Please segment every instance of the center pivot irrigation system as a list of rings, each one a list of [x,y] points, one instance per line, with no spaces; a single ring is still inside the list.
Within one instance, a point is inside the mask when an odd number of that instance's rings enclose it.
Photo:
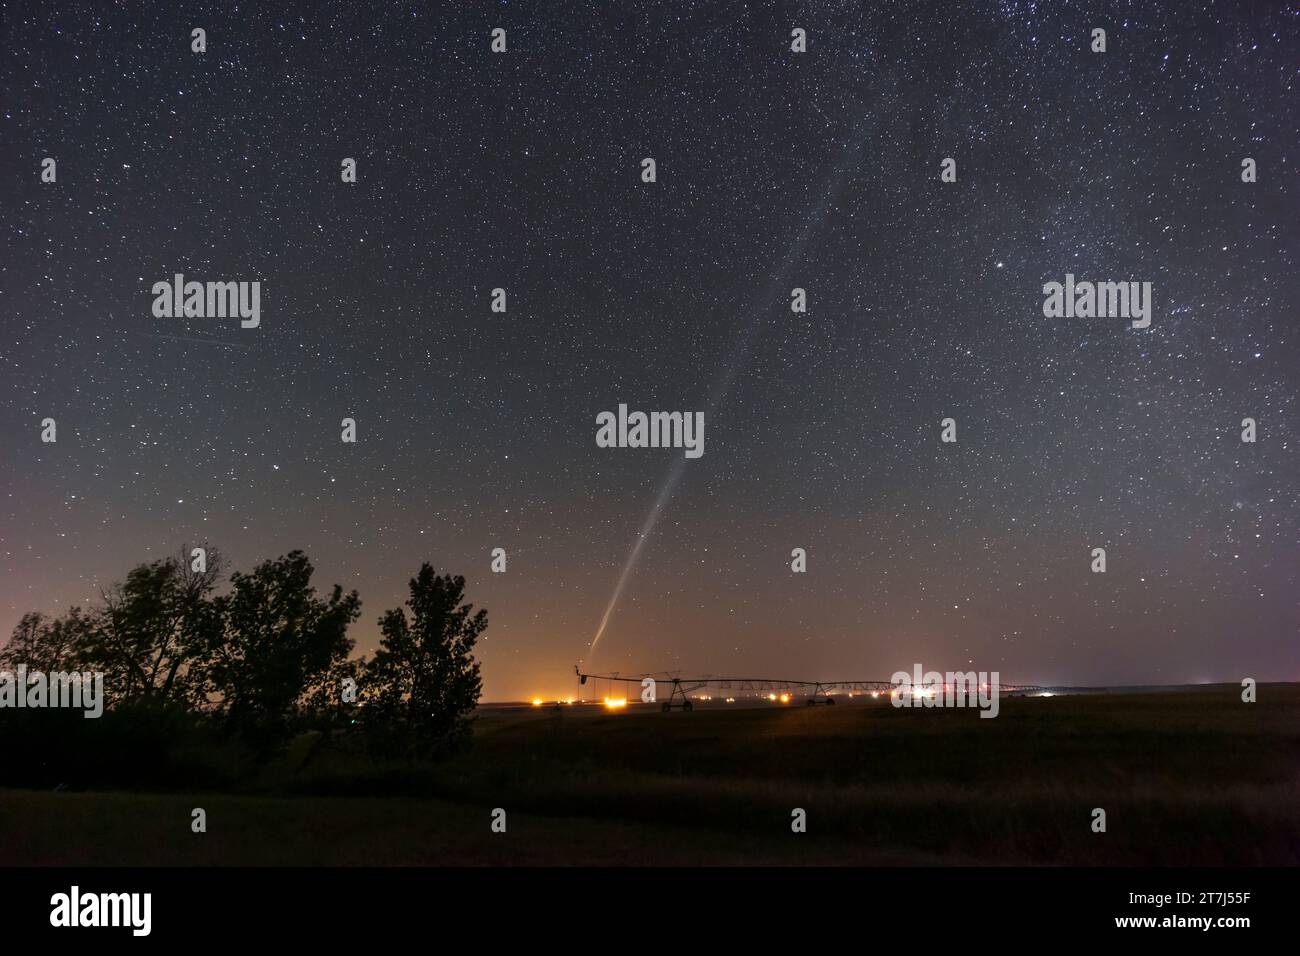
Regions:
[[[689,695],[708,687],[724,690],[733,690],[742,695],[789,701],[798,695],[804,697],[807,707],[819,704],[835,705],[835,700],[830,691],[845,691],[851,694],[859,692],[888,696],[897,686],[892,682],[876,680],[810,681],[712,676],[688,678],[664,674],[645,674],[624,677],[618,673],[598,675],[582,673],[576,664],[574,669],[581,685],[586,685],[589,680],[596,681],[631,683],[644,687],[646,679],[654,681],[655,686],[670,682],[672,689],[668,699],[660,701],[662,711],[667,712],[675,708],[692,712],[693,704]],[[1000,683],[997,690],[1010,694],[1034,693],[1043,690],[1038,686]],[[933,689],[947,691],[947,684]]]

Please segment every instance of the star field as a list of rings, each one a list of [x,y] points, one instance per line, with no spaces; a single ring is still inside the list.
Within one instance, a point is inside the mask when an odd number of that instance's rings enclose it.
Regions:
[[[1296,187],[1298,14],[1281,3],[995,4],[948,15],[942,5],[656,3],[493,4],[0,4],[5,55],[0,61],[0,437],[0,632],[26,612],[87,603],[136,563],[209,541],[239,569],[299,547],[317,564],[317,585],[359,589],[358,651],[373,650],[379,613],[398,604],[422,559],[467,578],[469,598],[491,614],[481,651],[486,700],[571,693],[571,663],[585,656],[629,552],[681,451],[596,447],[595,414],[618,407],[707,411],[706,453],[681,469],[589,664],[597,670],[769,673],[794,679],[883,679],[899,668],[975,665],[1023,682],[1079,684],[1300,679],[1299,198]],[[1152,326],[1133,331],[1123,319],[1044,319],[1042,285],[1065,276],[1153,283]],[[155,319],[149,287],[172,278],[262,282],[260,328],[225,319]],[[808,573],[790,573],[793,547],[808,549]],[[356,418],[358,443],[339,442],[342,418]],[[507,573],[489,573],[492,548],[508,551]],[[41,158],[58,160],[57,183],[40,182]],[[790,52],[791,28],[807,29],[808,52]],[[339,182],[342,158],[357,159],[357,183]],[[807,289],[808,313],[790,312],[792,288]],[[1107,574],[1089,572],[1094,547],[1107,549]],[[207,53],[190,52],[191,28],[207,30]],[[1107,30],[1107,52],[1088,50],[1093,27]],[[1240,441],[1242,418],[1258,421],[1258,442]],[[58,421],[58,442],[40,442],[44,417]],[[939,442],[943,418],[957,420],[957,442]],[[490,52],[494,27],[507,30],[507,53]],[[496,287],[508,290],[506,314],[488,308]],[[957,182],[940,181],[943,158],[957,159]],[[1257,161],[1258,182],[1242,183],[1242,158]],[[657,182],[641,182],[642,158],[656,159]]]

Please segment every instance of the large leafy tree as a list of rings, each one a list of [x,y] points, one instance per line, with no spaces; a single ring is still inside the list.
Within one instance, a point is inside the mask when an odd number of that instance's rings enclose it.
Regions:
[[[126,580],[103,593],[103,605],[92,613],[88,621],[73,613],[61,623],[72,630],[81,663],[106,673],[106,694],[111,702],[201,704],[201,685],[193,679],[192,666],[201,649],[210,645],[220,631],[219,610],[212,598],[222,563],[219,554],[209,549],[204,570],[197,570],[182,551],[181,555],[137,566],[128,573]]]
[[[207,695],[218,703],[220,718],[226,727],[257,747],[274,747],[294,733],[301,710],[343,666],[354,645],[346,630],[359,617],[360,601],[355,590],[345,595],[337,584],[326,599],[319,598],[310,582],[314,569],[304,553],[295,551],[258,565],[251,574],[233,573],[230,592],[215,599],[222,625],[219,637],[209,644],[202,667]]]
[[[487,612],[464,602],[464,577],[437,574],[427,561],[409,584],[407,607],[390,610],[380,618],[381,643],[365,671],[362,714],[373,742],[382,749],[410,756],[432,756],[467,745],[472,731],[472,715],[481,691],[480,667],[471,652],[487,625]]]
[[[93,624],[93,617],[84,614],[80,608],[72,607],[64,617],[50,618],[38,612],[25,613],[12,632],[10,641],[0,649],[0,669],[15,671],[19,665],[25,665],[28,671],[53,672],[68,672],[81,670],[89,635]]]

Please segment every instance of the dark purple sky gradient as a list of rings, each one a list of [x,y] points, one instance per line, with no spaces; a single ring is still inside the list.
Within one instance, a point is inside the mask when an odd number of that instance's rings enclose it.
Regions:
[[[421,560],[462,575],[491,622],[482,650],[486,699],[567,694],[642,525],[681,451],[596,448],[595,416],[603,410],[708,410],[703,458],[685,463],[589,665],[595,669],[875,680],[910,667],[998,669],[1006,680],[1076,684],[1300,679],[1300,266],[1298,15],[1285,4],[1144,3],[1122,13],[1103,5],[1000,3],[945,19],[943,5],[781,4],[240,4],[64,4],[0,3],[0,634],[26,612],[84,603],[133,565],[207,540],[240,568],[299,547],[314,559],[321,590],[336,582],[361,592],[358,652],[373,650],[379,614],[400,602]],[[179,272],[194,280],[261,280],[262,327],[245,331],[235,319],[154,319],[150,286]],[[1152,281],[1155,316],[1144,332],[1119,319],[1044,319],[1042,284],[1078,279]],[[809,53],[788,52],[792,27],[809,30]],[[1087,51],[1092,26],[1108,29],[1108,53]],[[38,182],[42,157],[58,159],[58,184]],[[508,29],[509,54],[488,52],[494,26]],[[790,313],[791,287],[808,289],[809,313]],[[790,573],[791,548],[808,548],[809,573]],[[358,184],[338,181],[343,157],[359,160]],[[1091,548],[1107,548],[1108,573],[1089,573]],[[358,444],[339,442],[341,418],[358,420]],[[489,573],[491,548],[508,550],[507,574]],[[958,443],[938,442],[943,417],[958,420]],[[508,314],[488,311],[495,286],[508,289]],[[208,30],[208,53],[189,52],[193,26]],[[39,442],[43,417],[58,420],[58,444]],[[1257,444],[1238,440],[1245,416],[1259,421]],[[639,182],[644,156],[658,161],[658,183]],[[1258,161],[1258,183],[1239,181],[1244,156]],[[938,179],[946,156],[958,159],[958,183]]]

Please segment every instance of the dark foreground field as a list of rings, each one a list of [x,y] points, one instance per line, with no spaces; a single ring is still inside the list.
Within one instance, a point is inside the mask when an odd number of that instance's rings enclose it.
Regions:
[[[1000,716],[989,721],[968,710],[900,710],[876,700],[843,702],[833,707],[712,705],[689,713],[640,710],[609,714],[591,709],[484,708],[472,753],[435,767],[373,766],[339,746],[303,740],[282,762],[241,783],[238,794],[0,791],[0,862],[14,864],[470,864],[1240,864],[1300,864],[1300,686],[1265,685],[1256,704],[1242,704],[1237,687],[1216,687],[1178,693],[1003,699]],[[208,832],[191,833],[192,808],[207,810]],[[791,833],[791,809],[807,811],[807,834]],[[506,809],[507,832],[491,832],[491,811]],[[1092,810],[1106,810],[1107,832],[1091,832]]]

